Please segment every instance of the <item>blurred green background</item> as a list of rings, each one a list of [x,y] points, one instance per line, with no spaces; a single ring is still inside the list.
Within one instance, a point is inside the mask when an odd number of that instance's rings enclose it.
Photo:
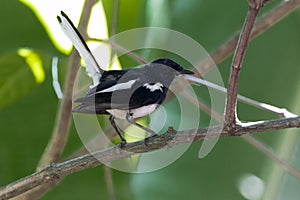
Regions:
[[[59,79],[63,85],[67,66],[68,56],[61,53],[54,47],[41,23],[29,8],[16,0],[1,0],[0,7],[0,125],[0,187],[34,172],[37,164],[51,135],[59,102],[52,87],[51,60],[56,55],[59,59]],[[221,138],[211,153],[203,159],[198,158],[200,143],[194,143],[183,156],[171,165],[158,171],[144,174],[130,174],[112,170],[115,192],[118,200],[181,199],[300,199],[300,183],[298,179],[290,175],[258,150],[240,138]],[[299,67],[300,39],[300,9],[296,11],[252,41],[247,52],[240,80],[239,93],[257,100],[288,109],[296,114],[300,113]],[[229,0],[225,1],[213,0],[120,0],[117,33],[137,27],[154,26],[170,28],[181,32],[195,39],[210,53],[241,28],[247,11],[247,1]],[[104,166],[93,169],[85,170],[67,177],[55,188],[45,195],[42,199],[109,199],[104,176]],[[299,147],[299,129],[256,134],[254,137],[264,142],[272,151],[300,170]],[[29,48],[40,57],[45,75],[45,80],[38,84],[28,65],[27,60],[18,53],[19,48]],[[275,115],[261,111],[244,104],[238,104],[239,118],[244,121],[250,121],[277,118]],[[82,146],[73,124],[64,155],[67,156]],[[218,65],[225,84],[228,80],[229,69],[232,57]],[[109,28],[112,20],[112,0],[103,0]],[[262,195],[245,197],[243,187],[257,191],[262,189]],[[262,15],[281,1],[275,1],[262,10]],[[132,60],[124,58],[121,63],[125,66],[134,66]],[[209,119],[204,113],[201,117],[204,125]],[[247,182],[247,177],[256,177],[257,182]],[[198,96],[205,102],[209,97]]]

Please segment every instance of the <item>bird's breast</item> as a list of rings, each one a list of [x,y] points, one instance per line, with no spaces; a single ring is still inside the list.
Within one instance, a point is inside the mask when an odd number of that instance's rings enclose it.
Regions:
[[[151,104],[149,105],[148,105],[133,109],[129,110],[128,110],[110,109],[106,111],[108,112],[112,115],[116,117],[116,118],[125,119],[128,112],[132,113],[132,117],[135,118],[139,118],[148,115],[154,111],[155,111],[159,104]]]

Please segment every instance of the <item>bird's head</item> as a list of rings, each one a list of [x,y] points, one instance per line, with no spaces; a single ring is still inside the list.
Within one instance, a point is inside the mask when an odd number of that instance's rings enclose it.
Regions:
[[[161,73],[165,73],[170,75],[173,74],[174,76],[182,74],[194,74],[194,72],[185,69],[177,63],[170,59],[166,58],[159,58],[161,59],[157,59],[151,62],[152,63],[150,64],[159,65],[161,70],[162,70]]]

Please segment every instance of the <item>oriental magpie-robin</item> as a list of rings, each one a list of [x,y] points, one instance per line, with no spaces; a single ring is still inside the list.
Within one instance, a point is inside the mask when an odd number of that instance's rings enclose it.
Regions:
[[[86,63],[88,75],[93,79],[93,85],[86,95],[85,97],[76,99],[75,102],[80,104],[73,109],[73,112],[77,112],[89,114],[105,114],[109,115],[110,122],[120,137],[121,139],[121,148],[126,144],[122,129],[120,129],[115,120],[116,118],[125,119],[131,124],[135,125],[149,133],[153,136],[157,135],[154,131],[135,122],[134,119],[142,117],[151,113],[161,105],[165,99],[169,87],[175,77],[184,74],[193,74],[193,72],[188,70],[183,69],[180,65],[168,58],[161,58],[139,67],[125,70],[115,70],[105,71],[100,68],[96,60],[80,34],[66,14],[61,11],[61,16],[57,17],[62,29],[72,42],[79,53]]]

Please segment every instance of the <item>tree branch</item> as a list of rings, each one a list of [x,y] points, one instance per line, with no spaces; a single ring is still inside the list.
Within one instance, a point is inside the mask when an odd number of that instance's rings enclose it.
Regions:
[[[290,128],[300,127],[300,117],[296,117],[292,118],[287,118],[265,121],[241,124],[241,126],[236,126],[229,130],[227,129],[222,129],[223,126],[216,126],[195,130],[175,131],[172,127],[164,134],[157,137],[149,138],[146,146],[144,141],[140,141],[129,143],[122,149],[117,146],[98,151],[70,160],[60,163],[53,164],[42,170],[24,178],[14,182],[0,189],[0,199],[5,200],[14,197],[40,185],[47,183],[48,184],[59,180],[67,175],[86,169],[96,167],[104,163],[129,157],[136,154],[155,151],[156,150],[167,147],[169,148],[178,144],[187,143],[204,140],[206,136],[207,130],[211,131],[208,138],[213,138],[229,136],[240,136],[255,133]]]
[[[236,105],[237,101],[238,89],[238,81],[242,64],[246,50],[248,46],[252,29],[257,15],[262,5],[262,1],[256,0],[248,0],[249,4],[248,13],[241,33],[238,42],[234,57],[232,63],[229,80],[227,92],[226,106],[225,111],[225,124],[229,127],[235,126],[237,121]]]
[[[78,54],[73,51],[70,57],[70,59],[65,86],[64,93],[58,112],[56,119],[56,123],[54,127],[55,127],[53,131],[52,136],[40,160],[37,169],[38,171],[53,162],[60,160],[61,153],[62,153],[65,146],[68,135],[70,123],[72,106],[72,92],[77,70],[78,72],[79,66],[80,58]]]
[[[62,101],[59,108],[58,113],[56,117],[56,121],[52,135],[46,148],[41,158],[37,167],[38,171],[44,168],[53,162],[57,162],[61,159],[61,155],[64,149],[68,136],[71,119],[72,101],[72,93],[76,76],[80,66],[80,56],[74,49],[69,59],[68,70],[64,88],[64,93]],[[54,187],[59,181],[54,181],[49,184],[40,185],[33,190],[29,191],[22,196],[19,197],[18,200],[33,200],[38,198],[48,191],[49,189]],[[85,31],[80,31],[85,34],[82,36],[86,37],[86,30],[88,22],[92,7],[96,2],[96,0],[87,0],[84,5],[81,20],[78,28]]]
[[[282,1],[282,3],[274,8],[266,14],[259,19],[255,24],[252,31],[250,38],[253,39],[278,22],[286,16],[292,12],[300,6],[300,0],[290,0],[288,1]],[[240,33],[241,32],[237,32],[233,37],[213,51],[210,55],[213,60],[215,64],[219,64],[229,56],[230,56],[235,49],[235,48],[237,44]],[[199,63],[197,68],[201,70],[200,74],[204,74],[208,72],[213,66],[210,58],[206,59],[205,59]]]
[[[59,108],[58,114],[57,114],[55,127],[50,140],[41,159],[37,168],[38,170],[48,165],[53,162],[60,160],[61,153],[63,152],[68,136],[70,124],[71,115],[72,107],[72,94],[74,86],[75,79],[80,66],[80,56],[74,49],[69,60],[70,60],[66,79],[64,89],[64,93],[62,101]],[[85,30],[81,33],[85,33],[83,36],[86,37],[86,31],[87,26],[92,7],[96,2],[96,0],[90,0],[85,3],[80,24],[78,29]]]

